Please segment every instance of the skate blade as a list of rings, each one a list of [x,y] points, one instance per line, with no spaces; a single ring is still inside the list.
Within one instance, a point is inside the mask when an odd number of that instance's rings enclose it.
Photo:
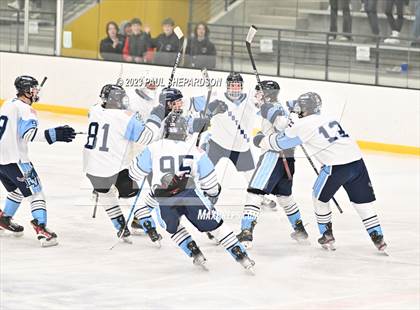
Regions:
[[[2,229],[0,229],[0,236],[3,237],[12,237],[19,238],[23,236],[24,234],[23,230],[22,232],[14,232]]]
[[[160,241],[161,239],[155,241],[154,240],[153,245],[154,243],[159,250],[162,246]]]
[[[53,238],[49,240],[43,239],[40,240],[41,246],[42,247],[50,247],[58,245],[58,240],[55,238]]]
[[[244,249],[251,250],[253,246],[251,241],[242,241],[242,243],[241,241],[242,245],[246,248]]]
[[[247,268],[246,269],[247,274],[254,276],[256,275],[256,274],[254,266],[251,266]]]
[[[324,250],[331,251],[335,251],[336,249],[334,245],[335,244],[329,243],[327,244],[325,244],[321,245]]]
[[[303,246],[307,246],[311,245],[311,241],[310,243],[309,239],[294,239],[298,244]]]
[[[131,235],[136,236],[144,236],[147,234],[143,231],[145,230],[139,229],[131,228]]]
[[[132,240],[128,237],[123,237],[120,239],[124,242],[122,243],[133,244]]]
[[[207,260],[204,259],[203,261],[195,262],[193,262],[193,265],[196,266],[204,271],[209,271],[209,270],[206,265]]]

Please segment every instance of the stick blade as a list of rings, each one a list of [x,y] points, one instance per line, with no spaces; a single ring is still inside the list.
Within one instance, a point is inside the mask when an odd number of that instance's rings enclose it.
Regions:
[[[176,28],[175,26],[174,33],[175,33],[179,40],[183,38],[183,33],[180,27],[178,25]]]
[[[246,38],[246,42],[250,44],[251,44],[251,41],[252,43],[254,37],[257,32],[257,27],[255,25],[251,25],[251,26],[249,30]]]

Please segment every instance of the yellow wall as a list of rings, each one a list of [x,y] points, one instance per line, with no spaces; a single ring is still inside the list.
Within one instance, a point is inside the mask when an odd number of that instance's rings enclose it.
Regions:
[[[68,49],[62,48],[62,56],[69,56],[87,58],[95,58],[99,57],[99,44],[102,39],[106,37],[105,28],[107,22],[112,20],[119,24],[124,20],[130,20],[134,17],[138,17],[142,21],[143,25],[149,25],[151,29],[151,33],[153,37],[157,36],[161,31],[161,21],[167,17],[171,17],[182,30],[186,36],[189,12],[189,0],[102,0],[100,4],[96,5],[72,22],[64,27],[64,31],[72,31],[72,48]]]

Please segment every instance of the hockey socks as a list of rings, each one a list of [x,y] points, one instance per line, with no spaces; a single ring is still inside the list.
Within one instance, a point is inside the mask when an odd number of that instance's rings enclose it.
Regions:
[[[277,199],[279,206],[283,208],[293,229],[296,229],[296,223],[298,223],[298,221],[302,222],[300,213],[299,208],[296,202],[294,201],[292,196],[278,196]]]
[[[21,203],[23,199],[24,198],[19,189],[15,189],[17,190],[8,193],[5,204],[4,213],[3,211],[4,216],[8,216],[13,217],[15,214]]]
[[[328,229],[328,224],[331,223],[332,218],[332,214],[331,209],[329,203],[325,203],[318,200],[314,198],[314,204],[315,214],[318,225],[319,230],[321,235],[325,233],[329,228]]]

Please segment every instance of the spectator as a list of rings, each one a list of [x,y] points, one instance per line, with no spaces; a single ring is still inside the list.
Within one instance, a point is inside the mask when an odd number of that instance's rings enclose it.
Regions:
[[[398,44],[401,42],[398,38],[403,25],[404,17],[403,18],[404,6],[405,0],[386,0],[385,13],[392,32],[391,37],[384,40],[384,43],[391,44]],[[397,15],[397,19],[396,21],[393,15],[393,10],[394,6],[396,7]]]
[[[109,21],[106,26],[106,31],[107,37],[101,41],[100,46],[100,53],[101,57],[105,60],[112,61],[122,61],[122,52],[124,44],[124,37],[118,33],[118,25],[113,21]]]
[[[367,14],[372,33],[376,36],[379,36],[380,33],[379,28],[377,10],[377,0],[364,0],[365,6],[365,10]],[[368,39],[369,42],[372,39]]]
[[[165,65],[171,65],[175,62],[176,54],[178,52],[180,47],[180,43],[178,38],[174,32],[174,26],[175,24],[172,18],[165,18],[162,23],[163,32],[156,38],[152,40],[152,47],[156,48],[155,63]]]
[[[131,22],[127,21],[122,21],[120,25],[120,32],[118,32],[126,38],[129,37],[132,33],[132,27]]]
[[[351,40],[352,26],[352,18],[350,12],[350,0],[329,0],[331,9],[330,16],[330,32],[337,32],[337,23],[338,9],[339,1],[342,7],[343,17],[343,35],[338,39],[341,41],[347,41]],[[335,39],[337,35],[332,35],[333,39]]]
[[[415,47],[420,48],[420,0],[416,0],[415,5],[415,20],[413,26],[413,34],[415,39],[411,44],[412,47]]]
[[[123,57],[125,61],[138,63],[143,62],[143,58],[151,44],[149,35],[142,31],[142,24],[139,18],[133,18],[131,22],[132,33],[126,40],[123,51]]]
[[[197,24],[194,30],[194,36],[190,39],[186,48],[186,54],[189,58],[188,64],[193,67],[204,68],[209,68],[207,69],[215,68],[216,62],[216,50],[214,45],[209,39],[209,28],[205,23],[201,22]]]

